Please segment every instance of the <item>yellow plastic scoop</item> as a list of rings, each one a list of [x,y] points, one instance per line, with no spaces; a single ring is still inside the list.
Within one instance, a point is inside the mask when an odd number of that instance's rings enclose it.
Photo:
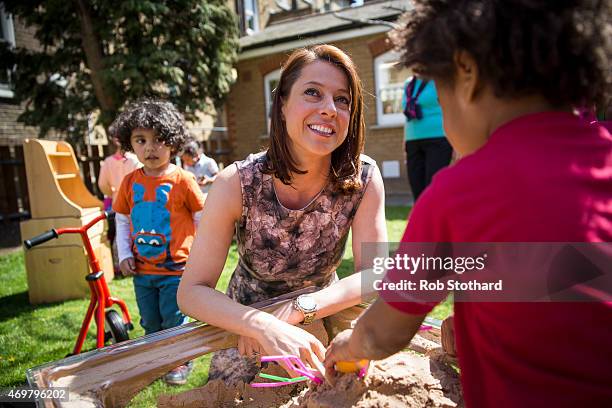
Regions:
[[[335,367],[335,371],[343,373],[350,373],[359,372],[364,371],[368,367],[369,361],[364,359],[357,361],[340,361],[336,362]]]

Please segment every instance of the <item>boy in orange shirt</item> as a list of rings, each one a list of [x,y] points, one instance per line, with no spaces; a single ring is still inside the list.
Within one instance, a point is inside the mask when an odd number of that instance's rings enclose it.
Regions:
[[[121,271],[125,276],[134,275],[134,287],[141,318],[141,324],[147,334],[174,327],[186,323],[186,317],[179,309],[176,299],[177,290],[194,237],[199,216],[204,204],[204,198],[193,175],[171,163],[172,157],[180,151],[187,136],[187,130],[182,116],[171,103],[155,100],[142,100],[129,106],[116,120],[117,134],[124,150],[134,152],[144,166],[125,176],[112,206],[117,214],[117,242]],[[175,385],[185,384],[191,369],[191,361],[167,373],[163,378],[167,383]]]

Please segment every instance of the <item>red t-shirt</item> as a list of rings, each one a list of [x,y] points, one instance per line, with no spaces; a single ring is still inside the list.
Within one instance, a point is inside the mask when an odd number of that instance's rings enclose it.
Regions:
[[[117,194],[117,198],[113,203],[113,207],[116,212],[130,215],[131,225],[132,251],[135,258],[137,272],[147,274],[181,275],[184,269],[195,234],[193,214],[203,209],[204,198],[193,174],[178,168],[168,175],[156,177],[145,175],[141,168],[125,176]]]
[[[485,146],[436,175],[413,209],[402,242],[612,242],[612,137],[603,127],[589,124],[568,113],[546,112],[521,117],[502,126],[493,133]],[[612,407],[612,305],[603,303],[458,303],[454,304],[456,341],[465,400],[468,407]],[[432,310],[433,304],[392,303],[393,307],[407,313],[422,314]],[[391,270],[385,280],[394,281],[401,278],[402,273]]]

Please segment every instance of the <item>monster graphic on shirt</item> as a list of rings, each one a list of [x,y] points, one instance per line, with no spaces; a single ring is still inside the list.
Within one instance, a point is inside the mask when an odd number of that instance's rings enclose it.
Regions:
[[[170,221],[170,213],[166,207],[168,200],[168,196],[172,188],[172,184],[162,184],[156,187],[156,197],[155,201],[144,201],[145,187],[138,183],[133,183],[133,199],[134,205],[131,212],[131,218],[133,229],[133,241],[136,251],[140,257],[144,258],[160,267],[167,267],[173,263],[170,253],[171,232]]]

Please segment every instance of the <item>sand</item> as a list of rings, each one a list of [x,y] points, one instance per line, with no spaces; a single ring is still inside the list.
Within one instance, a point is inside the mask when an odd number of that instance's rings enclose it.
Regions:
[[[220,381],[213,381],[201,388],[170,396],[160,396],[158,403],[159,408],[182,407],[278,407],[287,408],[388,407],[463,407],[458,373],[444,361],[443,354],[433,353],[428,357],[409,352],[400,352],[382,361],[372,362],[366,378],[360,379],[354,374],[346,374],[339,378],[335,385],[325,384],[318,386],[304,383],[276,388],[253,388],[246,384],[228,387]],[[282,369],[274,365],[265,370],[277,375],[284,375]]]
[[[463,406],[458,375],[453,368],[443,363],[438,363],[435,358],[420,356],[415,354],[403,352],[392,356],[384,360],[373,363],[366,378],[362,380],[357,378],[354,374],[345,375],[333,386],[326,384],[317,387],[311,386],[283,407],[317,408],[348,407],[450,407]]]
[[[304,382],[275,388],[253,388],[242,382],[233,386],[228,386],[221,380],[213,380],[202,387],[174,395],[161,395],[158,400],[158,407],[163,408],[187,407],[191,408],[202,407],[218,407],[222,408],[237,407],[281,407],[308,387]],[[272,375],[287,376],[286,372],[277,365],[271,365],[262,371]],[[265,382],[270,380],[258,378],[253,382]]]

